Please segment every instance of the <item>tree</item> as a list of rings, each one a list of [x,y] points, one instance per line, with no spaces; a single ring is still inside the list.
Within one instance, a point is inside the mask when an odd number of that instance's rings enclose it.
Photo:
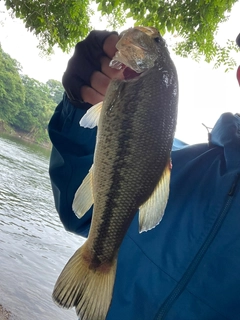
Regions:
[[[24,85],[25,93],[25,101],[24,106],[20,109],[19,113],[15,117],[14,122],[14,126],[20,129],[30,133],[37,141],[43,141],[48,139],[47,134],[47,126],[51,115],[56,105],[55,101],[51,98],[49,89],[47,85],[27,76],[28,75],[22,75],[22,81]]]
[[[19,72],[21,68],[20,64],[14,59],[11,58],[8,54],[4,52],[0,45],[0,119],[4,120],[9,123],[11,123],[18,112],[23,105],[24,101],[24,89]]]
[[[61,82],[58,81],[53,79],[51,79],[47,81],[46,85],[48,86],[50,94],[51,99],[56,102],[57,105],[62,99],[63,94],[64,90]]]
[[[47,125],[52,114],[56,106],[62,98],[63,92],[62,84],[58,81],[52,79],[47,81],[47,83],[42,83],[25,75],[20,75],[21,71],[21,67],[18,61],[11,58],[8,54],[4,52],[0,45],[0,119],[15,129],[24,131],[37,141],[37,142],[48,141]]]
[[[233,41],[229,41],[224,47],[219,46],[214,39],[220,23],[226,21],[233,5],[238,0],[200,0],[196,1],[190,0],[153,0],[149,1],[137,0],[96,0],[98,4],[98,8],[102,14],[108,16],[115,27],[118,23],[122,25],[125,21],[126,17],[131,17],[136,21],[136,25],[152,25],[159,29],[162,34],[167,31],[180,37],[181,41],[177,45],[175,49],[177,53],[182,56],[191,56],[196,59],[203,55],[208,62],[216,58],[216,65],[224,63],[231,67],[236,63],[230,57],[230,52],[237,49]],[[6,7],[25,22],[27,28],[34,32],[40,38],[40,47],[49,52],[56,43],[64,51],[68,50],[73,46],[81,39],[86,36],[90,29],[89,18],[93,13],[89,8],[90,0],[39,0],[41,1],[29,0],[22,1],[14,0],[5,0]]]

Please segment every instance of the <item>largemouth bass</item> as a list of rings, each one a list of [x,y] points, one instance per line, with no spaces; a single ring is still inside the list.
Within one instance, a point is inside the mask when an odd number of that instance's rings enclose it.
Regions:
[[[116,270],[118,250],[127,231],[139,208],[139,228],[140,232],[154,228],[161,220],[168,200],[171,163],[170,156],[176,124],[178,96],[178,82],[176,69],[171,59],[164,40],[155,28],[145,27],[134,27],[123,32],[117,45],[118,51],[111,63],[114,68],[124,67],[125,80],[112,80],[110,84],[103,102],[91,108],[80,121],[80,125],[91,128],[98,124],[97,139],[93,166],[77,191],[73,203],[73,210],[80,219],[94,204],[92,222],[88,238],[82,247],[76,251],[63,270],[56,283],[53,294],[54,300],[63,307],[76,307],[76,311],[81,320],[105,320],[111,302]]]

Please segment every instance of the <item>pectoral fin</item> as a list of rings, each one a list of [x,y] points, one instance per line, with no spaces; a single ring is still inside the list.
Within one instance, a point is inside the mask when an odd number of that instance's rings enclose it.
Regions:
[[[90,209],[94,202],[93,194],[92,181],[93,170],[93,166],[92,166],[89,171],[88,175],[84,178],[83,182],[77,190],[73,201],[72,208],[77,217],[80,218]]]
[[[160,223],[164,213],[168,199],[169,193],[170,176],[171,168],[170,163],[168,163],[164,171],[158,184],[150,197],[139,209],[139,232],[147,231],[153,228]]]
[[[80,125],[81,126],[85,128],[91,128],[91,129],[98,125],[98,123],[100,115],[103,102],[99,102],[99,103],[91,107],[81,119],[79,123]]]

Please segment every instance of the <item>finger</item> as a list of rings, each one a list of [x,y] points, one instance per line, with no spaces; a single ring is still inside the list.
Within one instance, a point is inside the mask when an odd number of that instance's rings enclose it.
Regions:
[[[117,32],[113,31],[113,32],[94,30],[95,31],[91,31],[87,38],[83,41],[85,41],[86,48],[90,54],[90,58],[93,63],[95,63],[93,62],[99,59],[99,58],[103,53],[104,51],[108,56],[109,54],[111,59],[111,55],[113,51],[113,48],[115,48],[115,45],[118,40],[118,36]]]
[[[108,57],[111,58],[114,56],[117,50],[116,47],[117,42],[119,41],[119,37],[116,33],[112,34],[105,39],[103,46],[103,50]]]
[[[81,92],[81,96],[84,102],[90,103],[90,104],[94,105],[104,100],[104,96],[102,95],[94,89],[88,86],[82,86],[80,90]]]
[[[98,71],[96,71],[92,74],[91,81],[91,87],[101,94],[104,95],[105,95],[107,88],[111,80],[111,79],[104,74]]]
[[[77,54],[75,53],[68,63],[67,69],[63,75],[62,79],[62,83],[65,90],[70,100],[74,100],[79,101],[81,100],[80,91],[80,89],[82,85],[86,85],[90,86],[90,79],[93,73],[96,69],[88,60],[84,58],[84,56],[81,51]],[[76,47],[78,50],[80,47],[81,43],[79,43]],[[100,62],[99,63],[99,69],[101,69]]]
[[[63,76],[62,80],[63,86],[68,96],[71,101],[81,101],[80,90],[81,86],[85,85],[90,86],[90,79],[94,71],[98,70],[99,71],[101,70],[100,57],[104,54],[103,49],[103,45],[105,41],[109,36],[113,35],[117,36],[117,32],[99,31],[91,31],[86,39],[78,43],[75,47],[74,53],[71,59],[69,60],[67,68]],[[107,52],[110,52],[111,46],[112,41],[107,41]]]
[[[123,79],[123,70],[118,70],[110,67],[109,64],[111,60],[111,59],[106,56],[104,56],[100,59],[101,63],[101,69],[102,73],[104,73],[108,78],[113,79]]]

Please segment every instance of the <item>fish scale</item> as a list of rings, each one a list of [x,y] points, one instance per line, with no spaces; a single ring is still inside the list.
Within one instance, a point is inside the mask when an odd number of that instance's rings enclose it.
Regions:
[[[103,103],[92,107],[80,121],[81,125],[91,128],[98,124],[97,140],[92,168],[77,191],[73,203],[73,210],[80,219],[93,204],[93,215],[88,239],[69,261],[60,275],[54,288],[53,297],[57,303],[68,308],[75,306],[77,314],[84,320],[105,320],[111,302],[116,270],[118,250],[127,231],[137,211],[139,210],[139,224],[140,232],[150,230],[161,221],[165,208],[168,199],[171,163],[170,156],[177,118],[178,84],[177,73],[164,41],[156,29],[148,27],[135,27],[124,32],[116,46],[118,51],[113,59],[117,61],[115,65],[123,64],[135,72],[124,72],[128,76],[123,80],[112,80],[108,89]]]

